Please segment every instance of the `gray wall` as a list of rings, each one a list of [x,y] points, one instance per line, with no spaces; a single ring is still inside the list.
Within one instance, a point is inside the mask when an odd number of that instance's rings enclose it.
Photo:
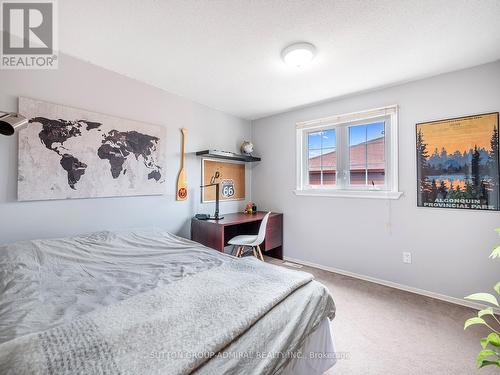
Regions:
[[[164,196],[133,197],[30,202],[17,202],[17,137],[0,137],[0,244],[25,239],[55,237],[106,229],[124,229],[134,227],[157,226],[184,236],[189,236],[189,221],[193,214],[199,212],[213,212],[213,204],[200,204],[201,160],[191,154],[186,157],[190,199],[186,202],[175,202],[176,181],[180,163],[180,127],[186,127],[188,131],[187,152],[194,152],[202,149],[213,148],[237,152],[240,142],[251,137],[251,126],[248,122],[195,103],[153,87],[70,57],[62,55],[59,62],[59,69],[55,71],[0,71],[0,110],[17,111],[17,96],[24,96],[135,120],[164,125],[167,129],[167,182]],[[244,201],[223,203],[221,208],[224,213],[242,209]],[[247,168],[247,200],[250,200],[250,185],[251,170]]]
[[[285,213],[284,250],[286,256],[344,270],[458,298],[475,291],[490,290],[499,277],[499,261],[488,260],[488,256],[494,244],[500,241],[492,229],[500,227],[500,214],[496,212],[416,208],[415,123],[425,121],[485,112],[500,111],[500,62],[499,62],[381,90],[348,97],[296,110],[255,121],[253,125],[253,137],[256,150],[265,160],[253,168],[253,197],[259,206]],[[400,189],[405,195],[397,201],[363,199],[295,196],[295,126],[296,122],[384,106],[398,103],[400,107],[399,159]],[[402,264],[402,251],[412,251],[413,264]]]

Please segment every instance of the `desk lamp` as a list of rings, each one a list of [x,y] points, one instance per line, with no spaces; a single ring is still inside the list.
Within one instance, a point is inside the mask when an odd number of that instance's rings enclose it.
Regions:
[[[216,199],[215,212],[213,217],[209,216],[203,219],[207,220],[219,220],[224,218],[223,216],[219,216],[219,209],[220,201],[219,196],[220,184],[218,181],[216,184],[215,180],[220,177],[220,175],[219,171],[216,171],[214,175],[214,176],[211,177],[211,183],[206,185],[201,185],[200,188],[204,188],[208,187],[215,186],[216,192]]]
[[[223,219],[223,216],[219,216],[219,204],[220,200],[219,197],[220,183],[213,183],[209,184],[200,186],[202,188],[210,187],[211,186],[215,186],[216,190],[216,199],[215,212],[213,216],[214,217],[207,217],[207,220],[218,220]]]

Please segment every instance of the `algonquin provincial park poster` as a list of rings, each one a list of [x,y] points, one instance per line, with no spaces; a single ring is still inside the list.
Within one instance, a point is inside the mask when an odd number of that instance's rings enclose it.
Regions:
[[[490,211],[499,211],[499,116],[498,112],[416,124],[417,179],[418,179],[417,203],[419,207],[467,209]]]

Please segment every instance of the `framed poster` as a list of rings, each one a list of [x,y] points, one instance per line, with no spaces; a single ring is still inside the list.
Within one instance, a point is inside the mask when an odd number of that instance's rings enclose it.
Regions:
[[[243,162],[231,161],[224,161],[224,162],[212,159],[204,158],[202,161],[202,184],[205,185],[215,182],[220,182],[219,197],[220,201],[242,200],[245,199],[245,165]],[[207,187],[202,190],[202,201],[203,203],[215,201],[215,186],[213,187]]]
[[[464,209],[488,211],[498,211],[500,202],[499,191],[499,112],[421,123],[416,124],[417,184],[417,206],[422,207]]]
[[[116,117],[51,103],[19,97],[19,112],[29,119],[29,126],[19,132],[18,176],[18,201],[146,195],[160,195],[165,193],[165,149],[166,139],[164,127]]]

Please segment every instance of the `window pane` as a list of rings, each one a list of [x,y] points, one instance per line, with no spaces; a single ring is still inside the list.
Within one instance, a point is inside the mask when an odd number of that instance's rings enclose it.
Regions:
[[[334,128],[322,131],[308,133],[308,169],[309,185],[334,185],[336,181],[336,134]]]
[[[359,126],[353,126],[349,128],[349,158],[350,180],[350,184],[357,185],[366,185],[366,152],[365,148],[366,140],[366,125],[361,125]]]
[[[381,129],[374,129],[374,133],[373,137],[368,139],[367,148],[367,152],[369,156],[367,163],[367,174],[368,184],[374,186],[381,185],[385,185],[385,141],[383,123]],[[370,136],[370,132],[368,135]]]
[[[309,150],[309,160],[308,164],[309,182],[310,185],[321,185],[321,150]]]
[[[321,148],[321,139],[322,133],[321,131],[319,132],[308,133],[308,149],[311,150],[311,149],[320,150]]]
[[[323,185],[334,185],[336,182],[336,155],[335,148],[326,148],[322,150],[323,152],[321,157],[322,159],[321,161],[322,169]]]
[[[335,131],[334,129],[330,129],[322,132],[322,148],[335,148],[336,146],[336,142]]]
[[[350,184],[355,185],[365,185],[369,186],[384,185],[385,181],[385,148],[384,121],[371,124],[361,125],[349,127],[349,154]]]

